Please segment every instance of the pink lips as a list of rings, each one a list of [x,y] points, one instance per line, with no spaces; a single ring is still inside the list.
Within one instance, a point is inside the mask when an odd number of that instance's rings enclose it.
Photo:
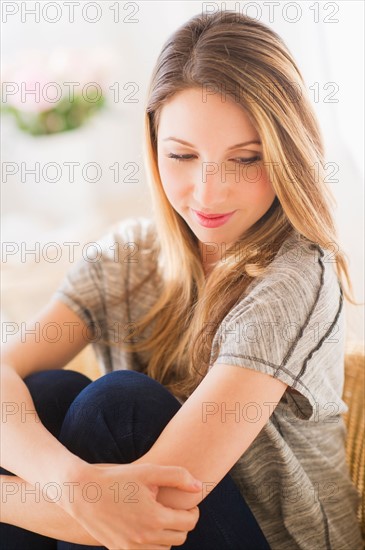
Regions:
[[[218,227],[222,225],[228,221],[234,213],[235,211],[225,214],[217,214],[205,215],[197,211],[192,209],[192,213],[193,212],[199,224],[205,227],[212,228]]]

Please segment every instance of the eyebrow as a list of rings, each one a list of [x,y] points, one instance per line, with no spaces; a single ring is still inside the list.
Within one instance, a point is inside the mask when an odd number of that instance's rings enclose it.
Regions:
[[[233,145],[227,148],[227,151],[241,147],[242,147],[249,144],[256,144],[261,145],[261,141],[259,140],[251,140],[253,141],[249,141]],[[196,147],[192,144],[184,140],[171,136],[169,137],[164,139],[163,141],[171,141],[169,140],[175,141],[184,145],[190,146],[190,147],[194,148]]]

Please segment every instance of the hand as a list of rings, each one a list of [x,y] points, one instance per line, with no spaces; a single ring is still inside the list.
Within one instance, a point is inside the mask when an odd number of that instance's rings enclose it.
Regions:
[[[73,498],[62,498],[58,503],[65,511],[77,520],[89,534],[109,550],[128,549],[170,550],[171,546],[179,546],[185,542],[188,532],[194,528],[199,518],[199,510],[197,506],[189,510],[178,510],[166,507],[156,501],[156,497],[160,486],[176,487],[185,491],[197,492],[202,489],[193,485],[195,480],[185,468],[174,466],[163,466],[151,464],[85,464],[74,479],[69,481],[76,482]]]

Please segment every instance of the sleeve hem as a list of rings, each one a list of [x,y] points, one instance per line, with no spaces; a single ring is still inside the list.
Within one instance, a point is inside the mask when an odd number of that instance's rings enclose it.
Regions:
[[[77,314],[80,319],[85,323],[88,328],[92,322],[90,316],[84,308],[78,304],[69,296],[61,290],[57,290],[53,295],[53,299],[59,300],[69,307],[73,312]]]
[[[236,366],[252,370],[273,376],[288,385],[289,388],[295,389],[300,392],[295,400],[290,397],[288,400],[288,404],[296,416],[301,419],[310,420],[315,412],[316,404],[314,397],[305,384],[299,380],[293,380],[293,377],[281,370],[280,366],[273,364],[268,364],[268,362],[257,358],[241,357],[237,357],[230,355],[221,355],[213,364],[223,364]]]

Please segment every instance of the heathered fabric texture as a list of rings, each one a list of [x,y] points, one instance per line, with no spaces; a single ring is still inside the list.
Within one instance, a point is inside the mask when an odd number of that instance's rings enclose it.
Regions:
[[[342,415],[348,409],[343,400],[345,315],[342,290],[336,275],[331,249],[324,249],[303,238],[295,230],[283,244],[264,276],[254,279],[242,297],[223,320],[213,340],[212,354],[219,349],[215,364],[228,364],[255,370],[274,376],[288,384],[288,388],[267,423],[230,472],[254,514],[273,550],[361,550],[363,546],[355,514],[360,497],[350,480],[345,459],[345,427]],[[127,218],[114,226],[98,242],[100,254],[94,263],[83,258],[73,265],[55,293],[55,297],[64,302],[89,325],[96,327],[97,334],[93,345],[103,373],[121,369],[141,370],[148,359],[148,353],[131,354],[123,352],[116,346],[106,346],[100,340],[101,336],[114,343],[130,338],[134,324],[157,300],[162,284],[156,273],[147,276],[155,266],[156,259],[149,249],[155,232],[153,221],[147,218]],[[257,404],[250,403],[235,409],[234,413],[254,422],[261,413]],[[136,293],[128,292],[147,275],[145,282]],[[149,327],[143,336],[151,332]]]

